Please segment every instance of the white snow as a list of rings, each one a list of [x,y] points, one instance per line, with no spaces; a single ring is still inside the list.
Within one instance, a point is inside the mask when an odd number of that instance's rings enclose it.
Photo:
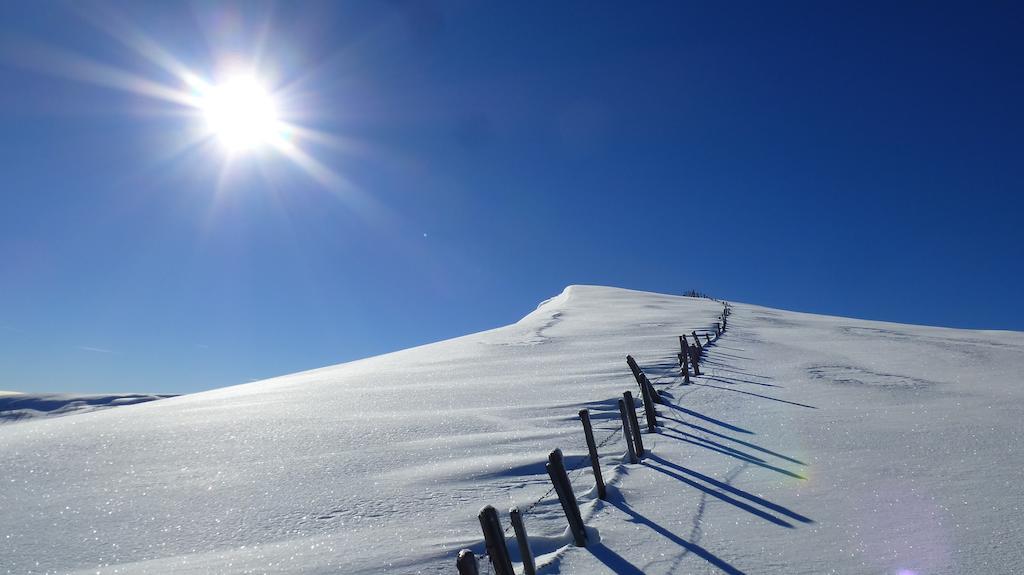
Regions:
[[[0,573],[453,573],[455,554],[464,546],[482,552],[477,512],[485,503],[498,507],[507,526],[507,507],[520,504],[543,573],[882,573],[896,575],[1024,572],[1021,523],[1024,420],[1024,333],[919,327],[812,315],[734,303],[728,333],[708,350],[701,378],[681,387],[675,362],[678,334],[708,328],[722,308],[714,301],[590,286],[572,286],[514,325],[404,351],[266,381],[121,408],[0,426]],[[600,440],[617,426],[616,397],[637,387],[623,358],[632,353],[673,405],[658,407],[664,428],[643,438],[651,454],[638,465],[625,465],[620,434],[602,450],[602,465],[612,485],[608,502],[595,501],[577,410],[590,407]],[[564,450],[594,543],[585,549],[570,546],[560,506],[551,496],[529,507],[550,489],[543,463],[555,446]]]
[[[0,424],[16,422],[42,417],[51,417],[78,414],[114,407],[132,405],[174,396],[172,395],[137,394],[88,394],[50,393],[28,393],[5,391],[0,391]]]

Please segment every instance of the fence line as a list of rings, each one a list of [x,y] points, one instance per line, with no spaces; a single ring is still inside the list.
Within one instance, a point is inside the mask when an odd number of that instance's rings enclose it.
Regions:
[[[548,467],[552,482],[551,488],[524,508],[513,508],[515,519],[502,531],[495,509],[486,505],[481,511],[480,520],[485,536],[486,553],[476,557],[471,550],[464,549],[459,552],[456,565],[460,575],[477,575],[495,570],[496,575],[514,575],[505,540],[517,522],[522,527],[522,517],[553,494],[558,495],[577,546],[586,546],[586,536],[572,484],[584,474],[588,465],[599,471],[600,462],[593,459],[588,446],[588,455],[570,469],[565,469],[560,448],[550,452]],[[660,396],[654,385],[669,376],[663,374],[651,381],[631,356],[627,356],[627,361],[639,385],[650,432],[654,431],[656,424],[656,405],[660,400]],[[684,378],[684,385],[689,383],[689,365],[693,366],[693,377],[700,377],[699,364],[707,348],[701,342],[695,329],[691,333],[695,345],[687,346],[686,335],[680,335],[680,377]],[[639,440],[640,427],[636,420],[636,408],[619,399],[631,416],[606,434],[596,445],[594,452],[607,445],[621,432],[631,451],[634,446],[629,441],[629,428],[633,426]],[[694,292],[688,296],[705,298],[723,304],[722,311],[712,329],[703,330],[706,345],[716,342],[726,331],[732,305],[706,295]],[[520,554],[525,558],[524,571],[533,571],[533,559],[528,547],[528,540],[524,527],[521,533],[517,532],[517,541],[526,547]],[[479,571],[479,560],[483,560],[485,571]],[[632,398],[627,390],[625,396],[632,404]],[[640,458],[645,454],[639,451],[636,456]]]

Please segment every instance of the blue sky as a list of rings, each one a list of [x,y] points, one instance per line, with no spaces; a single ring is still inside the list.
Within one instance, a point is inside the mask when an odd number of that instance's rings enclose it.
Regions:
[[[958,327],[1024,329],[1021,299],[1024,63],[1021,8],[1013,4],[681,2],[628,5],[449,2],[225,4],[7,2],[0,5],[0,200],[0,390],[190,392],[336,363],[511,323],[571,283],[593,283],[672,293],[694,288],[728,299],[812,312]],[[295,143],[315,165],[264,148],[236,155],[226,167],[224,150],[209,142],[184,147],[202,124],[193,109],[146,94],[146,84],[189,90],[152,47],[198,76],[213,81],[226,61],[251,62],[280,99],[281,115],[307,131]]]

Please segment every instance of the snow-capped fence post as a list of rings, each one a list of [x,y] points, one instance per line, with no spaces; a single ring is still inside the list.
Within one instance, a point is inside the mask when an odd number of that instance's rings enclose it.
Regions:
[[[464,549],[459,552],[456,564],[459,575],[479,575],[479,567],[477,559],[474,553],[468,549]]]
[[[619,399],[618,404],[623,427],[623,434],[628,450],[630,463],[637,464],[637,457],[631,431],[631,423],[628,416],[626,404],[623,399]]]
[[[478,517],[485,539],[485,544],[488,556],[495,571],[496,575],[515,575],[509,555],[505,540],[496,509],[492,506],[488,505],[481,510]]]
[[[565,469],[563,455],[560,449],[555,449],[550,453],[546,467],[560,501],[574,539],[576,547],[586,547],[587,539],[581,514]],[[515,575],[510,570],[509,575]]]
[[[595,478],[598,498],[602,500],[606,499],[606,487],[603,478],[596,444],[588,409],[583,409],[578,412],[583,426],[590,459]]]
[[[623,395],[627,409],[627,414],[630,421],[631,431],[635,447],[636,454],[638,458],[642,458],[645,452],[640,431],[638,419],[636,415],[636,405],[633,397],[630,391],[625,391]]]

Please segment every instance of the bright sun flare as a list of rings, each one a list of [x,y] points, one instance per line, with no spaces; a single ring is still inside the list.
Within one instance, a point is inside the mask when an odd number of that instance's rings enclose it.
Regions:
[[[276,106],[271,94],[252,76],[238,76],[212,87],[203,95],[200,108],[206,120],[209,130],[231,151],[241,151],[272,143],[280,137],[281,123],[277,116]]]

